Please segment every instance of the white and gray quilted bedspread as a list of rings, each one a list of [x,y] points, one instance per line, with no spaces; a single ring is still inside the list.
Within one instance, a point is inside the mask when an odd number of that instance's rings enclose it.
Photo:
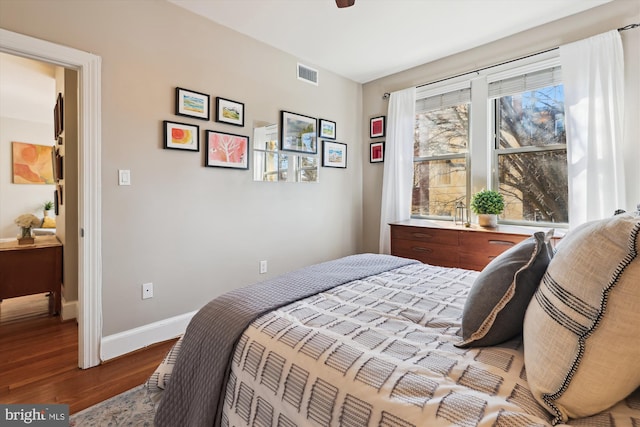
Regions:
[[[497,346],[474,349],[458,349],[453,344],[460,341],[461,316],[465,297],[478,272],[417,264],[412,264],[336,287],[262,315],[247,328],[236,347],[228,380],[222,419],[222,426],[541,426],[550,425],[551,417],[537,404],[528,388],[523,359],[522,339],[518,338]],[[589,418],[571,421],[571,425],[640,427],[640,392],[637,392],[608,411]]]

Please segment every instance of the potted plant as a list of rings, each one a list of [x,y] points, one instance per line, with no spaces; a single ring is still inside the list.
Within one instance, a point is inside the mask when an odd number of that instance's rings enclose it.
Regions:
[[[48,211],[52,210],[54,207],[54,203],[51,201],[45,201],[43,205],[43,213],[45,217],[48,216],[49,212]]]
[[[478,214],[478,225],[486,227],[497,227],[497,215],[501,214],[504,210],[504,198],[500,192],[492,190],[484,190],[484,189],[472,196],[470,207],[474,213]]]

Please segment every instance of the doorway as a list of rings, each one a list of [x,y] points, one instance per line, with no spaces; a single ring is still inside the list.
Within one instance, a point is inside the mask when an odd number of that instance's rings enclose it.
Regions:
[[[101,126],[100,108],[101,98],[101,57],[92,54],[9,31],[0,28],[0,51],[18,56],[29,58],[78,71],[79,109],[78,113],[79,125],[78,139],[79,159],[78,230],[74,230],[78,236],[78,366],[84,369],[100,364],[101,320],[101,225],[100,221],[101,207],[100,177],[101,173],[100,150],[101,138],[100,132]]]

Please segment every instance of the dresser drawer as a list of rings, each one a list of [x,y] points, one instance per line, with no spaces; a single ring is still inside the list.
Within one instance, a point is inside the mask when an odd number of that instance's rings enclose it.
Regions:
[[[395,239],[412,240],[422,242],[434,243],[439,245],[458,246],[458,231],[454,230],[447,230],[423,227],[397,227],[391,226],[391,240]]]
[[[529,237],[525,235],[498,233],[472,232],[461,232],[460,241],[460,252],[459,256],[461,267],[476,270],[481,270],[495,258],[502,253]]]
[[[415,259],[427,264],[454,267],[458,265],[458,254],[455,247],[444,246],[439,244],[412,240],[398,239],[392,239],[392,254],[407,258]]]
[[[498,255],[529,237],[530,236],[524,235],[497,233],[473,232],[461,232],[460,237],[460,248],[461,252],[470,253],[475,253],[480,252],[489,255]]]

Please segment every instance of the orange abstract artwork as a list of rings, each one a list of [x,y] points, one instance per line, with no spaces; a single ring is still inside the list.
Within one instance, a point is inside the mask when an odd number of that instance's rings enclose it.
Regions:
[[[54,184],[52,157],[52,153],[53,147],[19,142],[12,142],[13,156],[13,183],[20,184]]]

